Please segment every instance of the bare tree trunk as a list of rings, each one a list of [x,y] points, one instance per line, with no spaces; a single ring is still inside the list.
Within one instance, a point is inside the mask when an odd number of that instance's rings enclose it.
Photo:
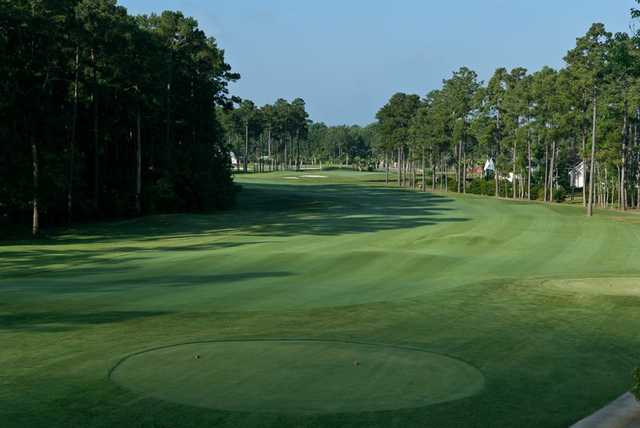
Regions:
[[[168,161],[171,156],[171,129],[172,113],[171,94],[172,90],[173,68],[173,53],[171,53],[169,57],[168,72],[168,79],[166,85],[166,108],[165,131],[165,155]]]
[[[445,192],[447,192],[449,191],[448,182],[448,166],[445,161],[443,168],[444,174]]]
[[[286,140],[284,142],[284,153],[283,166],[283,170],[287,169],[288,167],[288,148]]]
[[[96,62],[95,54],[92,50],[91,57],[93,65],[93,91],[92,95],[93,109],[93,122],[94,144],[94,189],[94,194],[93,207],[96,214],[99,212],[99,174],[100,170],[99,165],[99,104],[97,93],[97,85]]]
[[[397,161],[397,171],[398,177],[397,175],[398,186],[400,187],[402,184],[402,176],[401,157],[401,147],[399,144],[398,148]]]
[[[465,195],[466,193],[466,172],[467,168],[466,157],[466,151],[464,145],[462,147],[462,155],[463,159],[462,164],[462,190]]]
[[[301,166],[300,147],[299,134],[299,130],[296,130],[296,170],[301,170]]]
[[[39,169],[38,149],[35,136],[30,132],[32,159],[33,196],[32,205],[33,205],[32,228],[32,235],[37,236],[40,230],[39,217]]]
[[[636,121],[633,125],[633,139],[634,151],[636,154],[635,159],[633,160],[635,168],[636,182],[636,186],[634,186],[636,193],[636,198],[635,205],[636,209],[640,209],[640,164],[639,166],[640,159],[640,155],[638,155],[639,135],[638,120],[640,120],[640,108],[636,108]]]
[[[436,165],[435,165],[433,153],[431,153],[430,158],[430,162],[432,170],[432,191],[435,191],[436,189]]]
[[[385,151],[385,173],[386,171],[385,180],[385,184],[387,184],[388,186],[389,180],[389,155],[388,151]]]
[[[625,178],[626,168],[626,155],[628,140],[628,127],[627,112],[628,108],[627,106],[627,102],[625,99],[624,106],[624,115],[623,134],[622,149],[621,162],[620,195],[620,206],[619,204],[621,210],[626,210],[627,201],[626,192]]]
[[[531,141],[529,137],[528,139],[528,145],[527,149],[528,155],[528,164],[527,183],[527,199],[531,201]]]
[[[423,146],[422,153],[422,191],[425,192],[426,190],[426,171],[425,154],[425,150]]]
[[[272,142],[271,129],[271,125],[269,125],[268,130],[268,152],[269,170],[272,171],[273,171],[273,162],[271,156],[272,156],[271,149]]]
[[[588,166],[588,160],[585,155],[586,149],[586,145],[587,133],[583,129],[582,138],[582,145],[583,179],[582,191],[583,195],[583,206],[586,207],[587,203],[587,183],[588,175],[590,172]]]
[[[245,122],[245,142],[244,153],[243,168],[243,172],[246,174],[248,171],[248,122]]]
[[[513,175],[512,184],[512,199],[516,200],[516,156],[517,144],[515,140],[514,141],[513,145],[512,162]]]
[[[135,204],[136,214],[141,215],[142,210],[141,205],[142,167],[142,148],[141,125],[141,107],[139,102],[138,104],[136,118],[136,181]]]
[[[597,119],[597,97],[594,87],[593,102],[593,109],[592,132],[591,157],[590,162],[591,166],[589,171],[594,171],[594,167],[596,150],[596,141]],[[589,182],[589,199],[587,207],[587,216],[591,217],[593,213],[594,174],[591,175]]]
[[[408,171],[407,165],[407,161],[405,155],[404,146],[402,146],[401,153],[402,164],[401,162],[402,170],[402,185],[403,187],[407,185],[408,183],[407,171]]]
[[[73,191],[75,163],[75,151],[77,131],[78,103],[79,95],[79,91],[78,87],[79,83],[79,47],[76,47],[74,69],[74,97],[73,112],[71,130],[71,136],[69,146],[69,157],[67,191],[67,220],[68,224],[71,224],[73,216]]]
[[[554,197],[553,185],[555,177],[555,170],[556,148],[556,144],[555,139],[552,143],[551,157],[550,161],[549,172],[549,180],[548,184],[549,188],[549,201],[553,203]]]
[[[462,158],[461,160],[462,154],[462,141],[460,140],[458,144],[457,151],[456,175],[457,189],[457,193],[461,193],[461,164]]]
[[[254,157],[255,155],[255,160],[253,168],[254,173],[260,172],[259,171],[260,166],[259,153],[259,146],[260,145],[256,144]]]
[[[544,183],[544,200],[545,204],[547,202],[548,190],[547,186],[548,180],[548,144],[549,143],[545,142],[545,162]]]

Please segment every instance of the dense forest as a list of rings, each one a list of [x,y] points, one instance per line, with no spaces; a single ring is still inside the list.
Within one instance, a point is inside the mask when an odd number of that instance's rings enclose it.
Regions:
[[[329,164],[340,165],[362,169],[371,169],[375,167],[377,133],[375,124],[363,128],[358,126],[328,126],[321,122],[312,122],[308,117],[303,99],[297,98],[290,102],[280,98],[273,103],[258,107],[251,100],[243,100],[236,108],[220,110],[228,145],[237,157],[237,170],[243,172],[262,172],[289,169],[299,169],[306,165],[318,167]]]
[[[223,51],[199,29],[196,21],[177,12],[165,12],[159,15],[131,16],[113,0],[0,0],[0,170],[0,218],[11,223],[32,219],[34,235],[38,233],[40,223],[51,225],[83,220],[119,217],[146,213],[223,208],[232,204],[234,191],[227,148],[216,108],[229,107],[233,101],[228,92],[228,83],[240,78],[225,61]]]

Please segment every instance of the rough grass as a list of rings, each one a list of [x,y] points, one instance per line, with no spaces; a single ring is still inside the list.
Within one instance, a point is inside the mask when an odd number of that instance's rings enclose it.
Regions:
[[[579,207],[513,203],[486,198],[412,193],[383,187],[383,175],[331,171],[326,179],[285,180],[292,172],[242,176],[243,188],[237,210],[219,214],[159,216],[117,223],[97,224],[55,233],[36,242],[4,242],[0,252],[0,427],[67,427],[302,426],[565,427],[629,389],[632,369],[640,362],[639,228],[634,215],[606,214],[587,220]],[[297,414],[218,410],[163,401],[110,381],[108,371],[127,354],[177,343],[245,338],[257,339],[296,338],[373,343],[409,347],[460,359],[483,371],[485,387],[476,394],[456,401],[402,409],[343,413]],[[258,397],[261,390],[248,379],[240,386]]]

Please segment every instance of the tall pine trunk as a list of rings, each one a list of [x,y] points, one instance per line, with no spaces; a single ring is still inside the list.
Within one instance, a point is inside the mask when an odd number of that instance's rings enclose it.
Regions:
[[[432,191],[435,191],[436,189],[436,166],[434,160],[433,151],[430,156],[430,161],[432,172]]]
[[[401,157],[401,147],[399,144],[398,148],[397,159],[397,175],[398,173],[397,179],[399,188],[402,184],[402,176]]]
[[[135,204],[136,214],[140,216],[142,211],[141,202],[142,170],[142,150],[141,127],[141,110],[140,103],[138,103],[136,115],[136,179],[135,200]]]
[[[527,150],[528,155],[528,160],[527,185],[527,199],[531,201],[531,141],[529,137],[528,139],[528,145]]]
[[[296,168],[297,170],[301,170],[301,160],[300,147],[299,134],[299,130],[296,130],[296,151],[297,149],[296,158],[296,163],[297,167]]]
[[[513,146],[512,167],[513,171],[512,186],[512,199],[516,200],[516,156],[517,144],[515,140],[514,141]]]
[[[587,203],[587,181],[589,172],[588,163],[588,159],[586,156],[586,144],[587,134],[586,130],[583,130],[582,137],[582,142],[583,176],[582,190],[583,196],[583,206],[586,207]]]
[[[464,144],[462,147],[462,159],[463,157],[462,164],[462,191],[465,195],[466,193],[466,172],[467,168],[466,157],[466,152]]]
[[[73,191],[75,164],[75,151],[77,131],[78,104],[79,100],[79,91],[78,87],[79,83],[79,47],[76,47],[74,69],[74,80],[73,111],[71,129],[71,136],[69,144],[69,153],[67,185],[67,220],[68,224],[71,224],[73,216]]]
[[[387,184],[388,186],[389,180],[389,155],[387,151],[385,151],[385,174],[386,172],[385,179],[385,184]]]
[[[591,217],[593,213],[593,207],[594,185],[595,174],[593,174],[595,164],[596,144],[597,116],[597,96],[594,87],[593,102],[593,108],[592,131],[591,158],[590,161],[590,170],[591,172],[589,182],[589,198],[587,208],[587,216]]]
[[[284,151],[283,166],[283,170],[286,170],[287,168],[287,161],[288,157],[287,146],[288,148],[286,139],[284,139]]]
[[[270,165],[270,170],[273,171],[273,162],[271,158],[271,146],[272,142],[271,131],[271,125],[269,125],[268,132],[268,154]]]
[[[461,193],[461,172],[462,150],[462,141],[460,140],[458,144],[457,151],[456,177],[457,185],[457,193]]]
[[[548,197],[550,202],[553,202],[554,198],[554,192],[553,187],[555,179],[556,149],[556,144],[555,139],[552,143],[551,156],[549,170],[549,179],[548,184],[549,190]]]
[[[625,98],[624,107],[623,136],[622,147],[621,159],[620,186],[620,202],[619,206],[622,211],[626,210],[627,201],[626,188],[625,179],[626,181],[626,154],[628,141],[628,137],[627,102]]]
[[[94,145],[93,150],[94,160],[93,189],[94,193],[93,206],[95,214],[98,214],[99,210],[100,192],[100,185],[99,180],[100,176],[99,147],[99,106],[97,82],[97,61],[94,51],[91,52],[91,57],[93,65],[93,84],[92,82],[93,89],[92,93],[93,113],[93,129]]]
[[[544,190],[544,199],[543,199],[545,203],[547,202],[548,190],[547,184],[548,182],[548,144],[545,140],[545,161],[544,182],[544,186],[543,184]]]
[[[425,192],[426,190],[426,171],[425,154],[425,150],[423,146],[422,153],[422,191]]]
[[[248,122],[245,122],[245,140],[244,153],[243,168],[243,172],[246,174],[248,171]]]
[[[172,104],[171,100],[172,96],[173,65],[173,53],[171,53],[169,57],[168,70],[168,74],[166,86],[166,108],[165,131],[165,149],[164,153],[166,157],[166,161],[169,161],[171,157],[171,133],[172,111]]]
[[[33,184],[32,207],[32,235],[37,236],[40,230],[39,211],[39,162],[37,140],[32,131],[28,133],[31,145],[32,161],[32,176]]]

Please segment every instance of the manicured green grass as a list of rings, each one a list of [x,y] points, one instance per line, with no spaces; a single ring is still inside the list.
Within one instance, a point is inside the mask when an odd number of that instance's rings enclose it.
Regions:
[[[125,358],[111,372],[110,378],[119,384],[136,392],[168,401],[210,408],[254,412],[314,414],[392,410],[403,408],[413,408],[460,399],[477,393],[484,385],[483,375],[479,370],[462,361],[445,356],[407,348],[339,341],[282,340],[240,340],[236,341],[203,341],[153,349]],[[247,389],[247,381],[253,387]]]
[[[0,427],[220,426],[235,427],[350,426],[566,427],[629,388],[632,368],[640,363],[640,216],[605,211],[588,220],[578,207],[509,202],[479,197],[416,193],[384,187],[384,175],[331,171],[308,171],[239,176],[244,188],[235,210],[219,214],[158,216],[130,221],[92,225],[53,234],[36,242],[3,242],[0,253]]]

